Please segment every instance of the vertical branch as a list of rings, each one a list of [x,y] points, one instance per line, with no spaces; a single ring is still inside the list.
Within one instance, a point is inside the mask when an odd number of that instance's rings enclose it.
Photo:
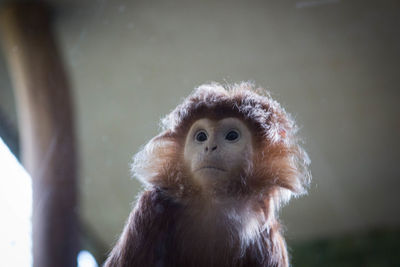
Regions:
[[[51,27],[51,22],[48,9],[42,4],[36,2],[11,4],[3,7],[0,14],[1,35],[15,91],[19,120],[22,160],[24,165],[33,178],[33,213],[32,217],[33,227],[33,252],[34,266],[49,267],[76,266],[76,257],[78,249],[77,225],[77,189],[76,158],[71,100],[67,78]]]

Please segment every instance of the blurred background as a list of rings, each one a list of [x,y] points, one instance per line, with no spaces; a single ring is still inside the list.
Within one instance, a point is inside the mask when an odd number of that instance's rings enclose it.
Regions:
[[[159,132],[158,120],[172,109],[197,86],[211,81],[230,83],[250,80],[265,88],[296,118],[306,150],[310,155],[313,181],[308,195],[291,201],[280,213],[294,266],[400,266],[400,169],[399,165],[400,155],[400,3],[396,1],[348,0],[272,1],[181,1],[177,0],[161,1],[75,1],[49,0],[52,16],[51,24],[61,60],[68,80],[75,130],[78,200],[76,204],[80,228],[80,248],[89,251],[100,265],[118,237],[135,200],[142,187],[130,174],[131,159],[140,147]],[[0,56],[0,138],[16,157],[21,161],[21,130],[12,65],[8,59],[13,49],[4,49]],[[2,160],[0,175],[2,190],[10,192],[9,180],[21,179],[10,173]],[[15,240],[3,244],[3,252],[15,248]],[[17,191],[11,195],[21,199]],[[10,2],[2,1],[3,6]]]

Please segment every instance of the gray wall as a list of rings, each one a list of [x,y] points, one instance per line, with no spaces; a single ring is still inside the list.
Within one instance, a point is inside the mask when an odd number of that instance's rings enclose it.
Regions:
[[[158,120],[173,108],[196,86],[209,81],[228,82],[252,80],[261,86],[269,88],[273,95],[297,120],[302,127],[300,131],[312,161],[313,183],[308,196],[293,201],[281,211],[289,240],[303,240],[378,227],[400,225],[399,201],[400,171],[398,166],[400,145],[399,94],[400,22],[398,1],[354,1],[350,0],[282,1],[88,1],[84,3],[53,0],[57,10],[56,29],[73,84],[80,150],[81,208],[83,220],[106,246],[112,245],[122,229],[136,195],[141,189],[139,182],[130,179],[129,168],[131,158],[141,145],[158,133]],[[0,100],[3,107],[7,99],[2,92]]]

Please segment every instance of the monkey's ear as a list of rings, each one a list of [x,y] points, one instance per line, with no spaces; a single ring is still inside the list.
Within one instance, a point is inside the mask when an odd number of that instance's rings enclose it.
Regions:
[[[146,185],[159,185],[163,182],[165,175],[169,172],[171,167],[175,165],[174,163],[179,155],[179,145],[176,140],[175,134],[171,131],[167,130],[152,138],[133,158],[133,162],[131,166],[131,169],[133,176]]]
[[[310,159],[305,151],[296,143],[290,145],[286,150],[282,149],[283,153],[282,157],[277,157],[275,164],[276,170],[276,176],[279,177],[278,181],[278,185],[282,188],[290,190],[293,196],[298,196],[302,195],[306,193],[310,183],[311,175],[309,168],[310,163]]]

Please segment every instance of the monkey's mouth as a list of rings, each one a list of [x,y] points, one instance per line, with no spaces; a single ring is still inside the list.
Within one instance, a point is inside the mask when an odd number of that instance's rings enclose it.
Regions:
[[[197,169],[198,170],[208,170],[206,169],[210,170],[214,170],[226,172],[227,171],[223,169],[218,167],[212,166],[204,166]]]

